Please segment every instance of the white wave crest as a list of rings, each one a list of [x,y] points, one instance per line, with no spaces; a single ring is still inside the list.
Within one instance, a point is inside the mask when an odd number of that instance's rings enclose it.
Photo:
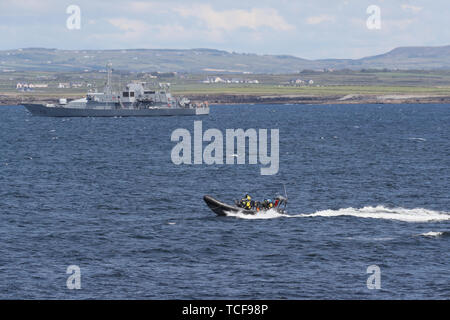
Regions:
[[[431,237],[438,237],[444,235],[444,232],[437,232],[431,231],[429,232],[420,234],[420,236]]]
[[[384,219],[408,222],[425,222],[450,220],[450,213],[420,208],[408,209],[399,207],[397,208],[387,208],[383,206],[378,206],[374,207],[368,206],[361,208],[346,208],[335,210],[324,210],[309,214],[298,214],[294,215],[288,214],[282,214],[274,210],[270,210],[266,212],[260,212],[254,215],[248,215],[241,212],[237,213],[227,213],[228,216],[233,216],[244,219],[270,219],[283,217],[292,218],[323,217],[328,217],[351,216],[362,218]]]

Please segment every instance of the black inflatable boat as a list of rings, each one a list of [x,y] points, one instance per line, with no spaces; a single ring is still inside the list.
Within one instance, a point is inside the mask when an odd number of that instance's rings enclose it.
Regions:
[[[239,207],[235,205],[229,205],[218,200],[209,195],[205,195],[203,198],[208,207],[215,213],[219,216],[226,216],[228,211],[228,213],[238,213],[253,215],[258,213],[257,209],[252,209],[250,210]],[[272,209],[276,210],[281,213],[284,213],[284,209],[278,207]],[[280,197],[284,201],[288,200],[287,199]],[[262,210],[259,212],[263,212],[266,210]]]

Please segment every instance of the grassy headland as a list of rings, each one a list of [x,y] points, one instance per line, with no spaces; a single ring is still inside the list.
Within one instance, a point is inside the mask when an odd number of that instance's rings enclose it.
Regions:
[[[172,94],[187,96],[194,100],[206,100],[212,103],[400,103],[404,102],[425,103],[450,103],[450,71],[414,71],[364,70],[358,71],[342,70],[331,72],[308,71],[292,74],[256,74],[206,73],[201,74],[175,73],[154,73],[114,72],[113,81],[117,90],[125,84],[132,81],[145,82],[149,84],[170,83]],[[18,71],[0,73],[0,104],[8,105],[34,101],[53,102],[60,98],[73,99],[83,97],[88,90],[102,90],[105,83],[106,73],[101,71],[79,72],[58,72]],[[46,84],[46,88],[33,88],[27,92],[16,88],[18,83]]]

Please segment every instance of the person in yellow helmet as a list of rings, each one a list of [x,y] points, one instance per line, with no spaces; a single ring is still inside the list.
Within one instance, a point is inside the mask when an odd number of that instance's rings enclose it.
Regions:
[[[243,199],[240,200],[240,206],[243,208],[250,210],[252,207],[252,203],[251,196],[248,194],[246,194]]]

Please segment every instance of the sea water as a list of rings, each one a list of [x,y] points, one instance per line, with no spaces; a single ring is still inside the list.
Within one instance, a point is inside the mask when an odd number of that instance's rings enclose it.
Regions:
[[[237,105],[233,106],[212,106],[209,117],[121,118],[49,118],[32,116],[22,107],[0,107],[0,298],[10,298],[198,299],[449,299],[450,292],[450,107],[445,105]],[[202,120],[204,129],[279,129],[279,173],[272,176],[260,175],[260,165],[175,165],[171,160],[171,133],[178,128],[192,129],[194,120]],[[271,211],[253,216],[238,214],[218,218],[204,203],[202,198],[206,193],[228,203],[248,193],[257,200],[284,193],[283,183],[289,199],[286,215]],[[67,268],[74,265],[80,267],[80,290],[70,290],[67,285]],[[370,290],[367,284],[368,266],[379,266],[382,288]]]

